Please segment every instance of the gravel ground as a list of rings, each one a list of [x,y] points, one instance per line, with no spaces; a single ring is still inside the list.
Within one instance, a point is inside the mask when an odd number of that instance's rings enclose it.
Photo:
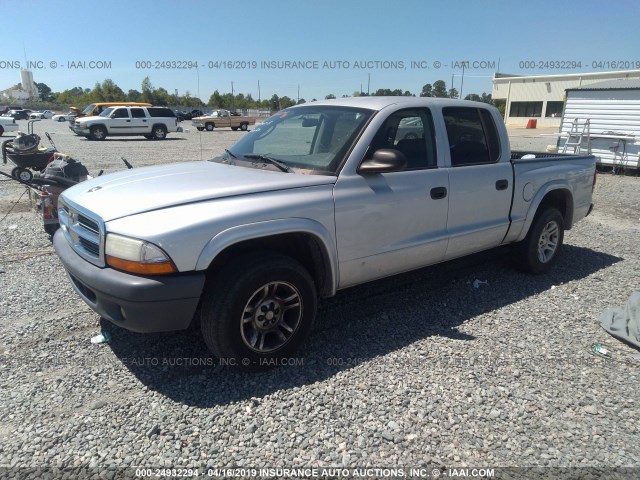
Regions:
[[[322,303],[317,325],[302,357],[267,373],[245,374],[216,364],[195,331],[148,335],[133,334],[103,322],[73,292],[47,236],[18,184],[0,179],[0,467],[312,467],[423,467],[432,468],[553,466],[558,467],[640,467],[640,362],[630,356],[639,353],[612,338],[594,322],[606,307],[623,305],[634,288],[639,288],[640,178],[599,174],[595,194],[596,211],[565,235],[566,247],[556,269],[546,276],[530,277],[512,269],[507,252],[498,250],[345,291]],[[43,120],[35,131],[50,130],[59,150],[81,160],[91,172],[120,170],[123,155],[135,166],[196,159],[219,154],[244,133],[188,131],[161,142],[130,138],[91,142],[72,135],[64,125]],[[512,137],[512,149],[544,148],[550,140],[515,133]],[[596,341],[612,347],[613,355],[609,361],[590,353]],[[114,337],[108,345],[92,345],[89,340],[103,329]]]

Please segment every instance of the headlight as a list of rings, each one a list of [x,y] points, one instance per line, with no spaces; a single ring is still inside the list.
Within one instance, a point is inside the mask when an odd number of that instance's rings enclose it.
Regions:
[[[177,268],[167,254],[159,247],[151,243],[142,240],[126,237],[120,235],[109,233],[106,237],[105,247],[106,263],[110,266],[117,269],[136,274],[151,275],[169,274],[177,272]]]

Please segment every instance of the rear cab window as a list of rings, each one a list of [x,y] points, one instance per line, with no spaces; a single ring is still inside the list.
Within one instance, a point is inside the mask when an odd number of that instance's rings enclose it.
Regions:
[[[472,107],[444,107],[443,112],[449,144],[449,148],[452,167],[497,163],[500,157],[500,143],[497,129],[491,113],[487,109]]]

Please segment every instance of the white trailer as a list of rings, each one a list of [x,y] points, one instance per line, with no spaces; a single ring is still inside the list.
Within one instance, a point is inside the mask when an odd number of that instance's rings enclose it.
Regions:
[[[576,142],[576,131],[586,134],[581,135],[582,145],[582,152],[592,153],[600,166],[613,168],[614,172],[621,169],[640,169],[640,79],[628,79],[626,80],[612,80],[591,84],[586,86],[566,89],[566,101],[561,122],[558,146],[561,151],[570,146],[570,154],[576,148],[572,145]],[[588,129],[582,128],[588,122]]]

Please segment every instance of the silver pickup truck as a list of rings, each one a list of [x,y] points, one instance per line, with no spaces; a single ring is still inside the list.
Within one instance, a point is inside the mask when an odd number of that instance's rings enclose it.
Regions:
[[[59,205],[60,228],[53,241],[75,290],[100,316],[137,333],[186,329],[197,314],[204,339],[215,356],[244,368],[254,369],[291,355],[307,337],[315,317],[318,298],[333,296],[337,290],[503,245],[514,244],[519,266],[532,273],[544,273],[554,264],[562,246],[564,231],[591,212],[595,170],[594,156],[511,153],[507,133],[498,110],[483,103],[427,98],[397,97],[361,97],[309,103],[284,110],[267,119],[218,157],[207,161],[137,169],[102,176],[70,188],[61,195]]]

